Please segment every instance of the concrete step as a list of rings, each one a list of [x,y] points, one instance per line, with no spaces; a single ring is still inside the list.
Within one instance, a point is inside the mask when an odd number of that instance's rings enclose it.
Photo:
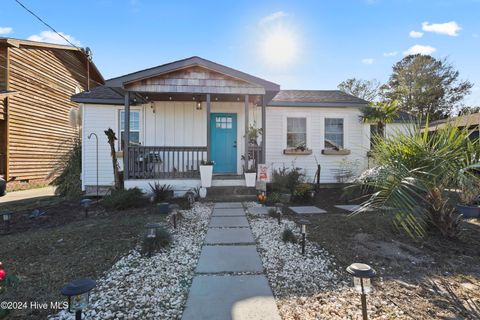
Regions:
[[[227,196],[232,195],[255,195],[259,192],[253,187],[237,186],[223,186],[221,187],[213,186],[209,188],[207,188],[207,196],[210,195],[214,196],[227,195]]]

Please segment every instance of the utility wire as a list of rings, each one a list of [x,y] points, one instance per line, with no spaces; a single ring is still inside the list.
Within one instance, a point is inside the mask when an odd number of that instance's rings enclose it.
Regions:
[[[19,5],[32,15],[42,23],[49,28],[68,43],[72,46],[78,49],[83,52],[83,50],[68,40],[68,39],[46,22],[40,17],[28,8],[22,3],[18,0],[15,0]]]

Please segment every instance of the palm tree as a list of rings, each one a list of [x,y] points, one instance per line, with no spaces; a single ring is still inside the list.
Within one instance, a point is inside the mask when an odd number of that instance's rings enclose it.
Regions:
[[[367,199],[357,212],[361,212],[369,208],[390,212],[396,225],[412,236],[423,236],[427,229],[434,230],[446,237],[452,238],[457,236],[459,220],[459,215],[455,209],[455,201],[451,191],[460,189],[465,185],[479,185],[480,178],[476,172],[480,166],[480,151],[478,147],[478,139],[473,141],[469,138],[472,131],[467,128],[458,128],[456,124],[447,123],[445,127],[429,133],[428,124],[423,130],[419,125],[407,132],[400,132],[395,135],[378,141],[373,152],[374,161],[378,166],[373,175],[365,175],[357,181],[357,186],[361,187]]]
[[[399,108],[396,100],[390,102],[388,101],[377,102],[375,103],[371,102],[369,107],[364,108],[361,110],[362,114],[360,117],[361,121],[365,123],[371,123],[376,124],[377,128],[377,134],[384,139],[385,135],[385,128],[386,124],[391,123],[398,117]]]

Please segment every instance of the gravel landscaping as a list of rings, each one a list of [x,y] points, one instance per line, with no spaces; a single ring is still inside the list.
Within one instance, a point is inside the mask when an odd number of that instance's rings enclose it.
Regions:
[[[177,229],[169,228],[172,235],[172,243],[170,247],[166,248],[149,258],[141,255],[139,246],[133,250],[126,256],[120,259],[101,279],[97,280],[97,287],[92,291],[89,308],[84,312],[87,319],[180,319],[181,317],[205,235],[212,208],[211,205],[196,203],[191,210],[182,211],[184,218],[180,221]],[[50,317],[51,320],[64,319],[74,319],[73,314],[64,311]]]
[[[336,265],[334,257],[316,243],[308,242],[308,228],[307,233],[306,256],[301,255],[300,244],[284,243],[281,238],[282,231],[289,227],[300,241],[301,237],[298,226],[292,221],[284,218],[280,227],[277,220],[267,215],[255,215],[249,214],[253,234],[257,242],[257,246],[279,309],[282,319],[361,319],[360,296],[353,290],[350,279],[340,267]],[[412,319],[402,312],[401,308],[383,297],[380,292],[375,291],[368,298],[369,315],[371,319]],[[254,203],[246,203],[247,207],[258,206]],[[381,278],[376,280],[381,283]]]

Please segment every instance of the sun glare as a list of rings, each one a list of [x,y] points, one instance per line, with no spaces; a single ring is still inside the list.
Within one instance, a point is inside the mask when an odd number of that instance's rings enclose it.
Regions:
[[[298,38],[294,31],[282,26],[278,26],[267,31],[261,43],[261,53],[266,63],[276,67],[286,67],[294,63],[297,58],[299,48]]]

